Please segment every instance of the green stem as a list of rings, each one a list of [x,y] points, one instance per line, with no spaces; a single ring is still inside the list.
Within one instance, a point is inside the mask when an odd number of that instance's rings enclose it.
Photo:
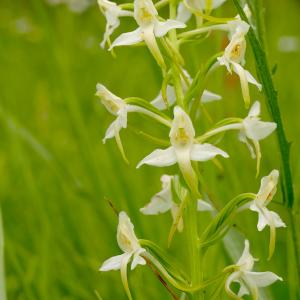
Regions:
[[[191,276],[192,286],[198,285],[203,277],[203,272],[201,264],[201,260],[198,242],[198,235],[197,212],[197,201],[194,197],[190,197],[189,202],[187,208],[187,217],[185,218],[188,235],[188,241],[190,248],[190,262]],[[193,299],[198,300],[202,298],[202,293],[198,291],[193,293]]]
[[[0,299],[5,300],[6,298],[6,293],[5,276],[4,257],[4,236],[2,219],[1,205],[0,208]]]
[[[184,96],[183,89],[182,87],[180,74],[177,69],[175,64],[173,61],[172,66],[173,81],[177,102],[177,104],[184,108],[184,100],[183,102]],[[169,5],[169,11],[170,19],[176,19],[177,13],[177,0],[170,0]],[[176,29],[169,31],[169,35],[170,41],[174,49],[178,50],[178,47]]]

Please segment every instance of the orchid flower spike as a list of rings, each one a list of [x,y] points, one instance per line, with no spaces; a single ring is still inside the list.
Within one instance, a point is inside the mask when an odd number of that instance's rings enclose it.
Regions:
[[[175,20],[170,19],[164,22],[160,22],[158,18],[158,13],[152,1],[153,0],[134,0],[134,17],[139,27],[135,30],[131,32],[121,34],[111,45],[110,50],[118,46],[132,45],[144,41],[157,62],[163,68],[165,65],[163,58],[156,41],[156,37],[162,37],[166,35],[171,29],[183,28],[187,26],[183,23]]]
[[[217,8],[223,4],[226,0],[187,0],[182,2],[181,2],[178,7],[177,16],[177,20],[182,22],[185,23],[189,21],[192,15],[192,13],[200,12],[204,10],[209,11],[210,11]]]
[[[233,71],[238,75],[240,79],[242,92],[244,100],[246,107],[249,107],[250,103],[250,96],[248,83],[255,84],[260,91],[262,87],[249,72],[242,67],[245,63],[246,41],[245,37],[250,27],[246,22],[238,20],[232,21],[234,25],[234,33],[232,34],[230,42],[225,49],[223,56],[217,58],[220,65],[225,65],[229,73]]]
[[[141,212],[146,215],[155,215],[169,211],[171,211],[172,216],[174,222],[175,220],[179,209],[179,205],[173,200],[172,187],[172,181],[174,181],[175,176],[165,175],[161,175],[162,190],[154,195],[146,206],[140,209]],[[180,233],[183,229],[183,220],[181,217],[177,227],[177,228]]]
[[[138,239],[135,234],[134,227],[126,213],[123,210],[119,215],[119,222],[117,230],[117,241],[120,248],[124,253],[120,255],[114,256],[108,259],[104,262],[100,268],[100,271],[120,270],[122,282],[129,299],[132,299],[128,284],[127,273],[127,266],[132,257],[131,270],[133,270],[138,265],[145,265],[146,263],[145,259],[141,255],[147,251],[140,246]]]
[[[177,162],[186,182],[193,192],[197,193],[197,180],[196,175],[192,167],[191,161],[205,161],[210,160],[219,155],[228,158],[228,154],[222,150],[208,143],[200,144],[195,140],[195,131],[191,120],[187,113],[179,106],[175,106],[174,111],[174,117],[169,135],[171,146],[166,149],[157,149],[143,159],[137,166],[137,169],[144,164],[160,167],[171,166]]]
[[[249,111],[248,115],[242,122],[242,128],[239,134],[239,140],[247,145],[251,154],[252,158],[257,158],[257,175],[258,175],[260,167],[261,153],[260,148],[259,141],[265,138],[271,134],[277,127],[276,123],[272,122],[265,122],[260,120],[260,112],[261,114],[260,102],[256,101],[252,106]],[[248,139],[252,141],[255,149],[255,153],[251,145],[248,141]]]
[[[266,226],[270,226],[270,236],[269,255],[269,259],[273,255],[275,247],[276,233],[276,228],[282,227],[286,227],[286,224],[283,222],[278,214],[268,209],[267,206],[270,202],[276,193],[279,175],[278,170],[273,170],[269,175],[262,178],[260,188],[257,194],[255,199],[250,203],[250,209],[258,213],[258,220],[257,227],[258,231],[262,231]]]
[[[201,98],[201,102],[203,103],[207,103],[220,100],[223,98],[220,95],[213,93],[207,90],[204,90],[204,91]],[[176,95],[174,86],[170,85],[167,85],[166,90],[166,94],[168,102],[169,107],[173,106],[176,102]],[[162,95],[161,91],[155,99],[151,101],[151,104],[155,107],[160,110],[164,110],[168,108],[167,107]],[[188,87],[185,80],[181,77],[181,82],[184,94],[188,89]],[[184,69],[183,72],[187,80],[190,84],[192,83],[192,79],[188,72]]]
[[[106,29],[104,34],[103,39],[100,45],[103,49],[104,48],[106,43],[110,43],[110,37],[111,35],[120,24],[120,22],[119,18],[125,16],[133,16],[133,14],[131,11],[123,10],[115,3],[107,0],[97,0],[100,10],[104,15],[106,19]]]
[[[245,295],[251,295],[254,300],[258,300],[259,293],[258,292],[258,288],[269,286],[278,280],[282,281],[283,279],[272,272],[254,272],[252,271],[254,263],[257,259],[253,258],[253,257],[249,251],[249,241],[245,239],[245,247],[241,257],[235,265],[236,269],[231,275],[229,275],[225,283],[225,290],[227,294],[231,297],[235,299],[240,299]],[[232,282],[236,282],[240,284],[240,288],[237,295],[232,291],[230,287]]]
[[[147,115],[166,125],[166,126],[170,126],[169,121],[165,120],[161,117],[151,111],[139,106],[135,105],[126,104],[124,100],[110,92],[104,85],[98,83],[96,87],[97,91],[96,90],[96,95],[100,98],[101,102],[109,112],[117,117],[110,125],[106,131],[105,136],[103,139],[103,143],[105,143],[107,139],[115,138],[119,149],[125,161],[127,162],[127,159],[125,155],[119,132],[123,128],[127,128],[127,114],[130,112],[135,112]]]

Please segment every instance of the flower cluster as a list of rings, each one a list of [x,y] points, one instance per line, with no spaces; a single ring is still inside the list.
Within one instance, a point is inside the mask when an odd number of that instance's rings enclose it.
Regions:
[[[251,157],[256,159],[256,175],[259,175],[262,154],[259,143],[276,130],[276,123],[260,120],[261,110],[260,101],[255,101],[250,107],[251,101],[249,83],[255,85],[261,92],[262,86],[245,67],[246,37],[251,27],[251,11],[246,5],[244,10],[249,22],[242,21],[239,16],[232,18],[217,18],[211,14],[227,0],[186,0],[180,1],[162,0],[155,3],[150,0],[135,0],[131,3],[118,4],[107,0],[98,0],[99,7],[106,19],[106,26],[101,46],[111,52],[115,47],[128,46],[136,44],[147,47],[160,68],[163,76],[162,87],[155,99],[143,99],[136,97],[122,98],[109,91],[103,84],[97,83],[96,94],[107,111],[115,117],[106,131],[103,141],[114,138],[124,159],[128,162],[120,135],[121,129],[126,129],[131,113],[146,115],[150,121],[159,123],[168,128],[169,134],[163,141],[149,134],[144,134],[151,141],[162,146],[141,159],[137,166],[139,168],[144,165],[166,168],[173,165],[177,166],[175,174],[161,176],[162,189],[153,196],[140,212],[146,215],[156,215],[171,211],[172,221],[169,238],[169,243],[175,232],[189,232],[187,236],[192,248],[191,263],[193,271],[190,276],[182,275],[184,270],[179,270],[172,266],[164,252],[158,245],[146,240],[140,240],[136,237],[132,223],[125,212],[120,212],[117,234],[117,242],[123,253],[106,260],[99,271],[120,270],[122,281],[128,297],[132,299],[127,278],[127,266],[131,260],[131,271],[138,265],[148,265],[160,273],[169,292],[171,291],[170,284],[178,292],[190,294],[195,300],[204,287],[225,281],[224,290],[233,299],[240,299],[248,293],[256,300],[259,296],[258,288],[267,286],[282,278],[271,272],[256,272],[252,271],[255,260],[249,252],[249,241],[245,237],[245,249],[240,259],[234,264],[226,267],[214,278],[204,281],[203,270],[200,257],[209,247],[222,240],[230,228],[236,215],[245,211],[258,212],[257,230],[262,231],[266,226],[270,226],[269,259],[272,257],[275,247],[276,228],[286,226],[277,213],[267,208],[276,192],[279,174],[276,169],[261,179],[261,185],[258,192],[241,194],[231,200],[221,209],[211,201],[205,191],[198,166],[202,162],[228,159],[231,154],[216,146],[211,138],[233,130],[237,131],[239,140],[248,147]],[[205,104],[214,101],[220,101],[222,96],[205,89],[205,84],[213,72],[221,66],[225,66],[227,71],[238,75],[241,87],[241,94],[248,112],[244,118],[234,117],[222,120],[205,132],[200,133],[196,125],[205,121]],[[181,45],[209,38],[209,33],[216,31],[225,32],[228,43],[221,53],[212,55],[207,64],[192,77],[185,68],[185,60],[181,53]],[[119,26],[121,17],[132,18],[138,26],[134,31],[122,33],[112,41],[112,35]],[[198,217],[204,210],[211,215],[211,220],[203,232],[199,232]],[[163,18],[159,13],[164,6],[169,6],[169,18]],[[240,283],[240,289],[237,294],[231,289],[231,282]],[[219,290],[219,298],[223,290]]]

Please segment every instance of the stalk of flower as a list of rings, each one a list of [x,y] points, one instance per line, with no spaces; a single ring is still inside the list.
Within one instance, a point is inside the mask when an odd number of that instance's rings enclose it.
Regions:
[[[261,154],[259,141],[269,136],[277,127],[276,123],[272,122],[266,122],[260,120],[260,116],[261,112],[260,104],[257,100],[250,109],[248,114],[246,118],[242,119],[237,118],[233,118],[233,123],[218,127],[212,130],[197,138],[199,141],[203,141],[215,135],[226,131],[233,130],[238,130],[239,132],[238,138],[242,142],[246,144],[250,152],[252,158],[257,160],[257,176],[260,168]],[[254,149],[249,142],[249,140],[253,143]]]
[[[100,99],[102,103],[109,112],[117,117],[115,121],[113,121],[106,131],[105,136],[103,139],[103,144],[108,139],[115,137],[118,147],[125,161],[127,161],[122,144],[119,133],[121,129],[127,127],[127,114],[130,112],[135,112],[139,113],[144,114],[156,120],[169,127],[171,126],[169,121],[154,113],[140,106],[127,104],[119,97],[110,92],[104,85],[98,83],[96,88],[97,88],[96,94]]]
[[[241,257],[235,265],[236,270],[230,275],[228,277],[225,284],[225,291],[231,298],[236,299],[242,299],[243,296],[251,294],[253,300],[258,300],[259,295],[258,288],[269,286],[278,280],[282,281],[282,278],[278,276],[272,272],[254,272],[252,271],[254,263],[257,259],[253,258],[249,250],[249,241],[245,239],[245,247]],[[237,295],[232,291],[230,285],[231,287],[232,282],[236,282],[240,284],[240,288]]]
[[[159,65],[164,69],[166,68],[164,60],[157,43],[155,39],[165,36],[170,30],[187,27],[184,23],[174,20],[169,19],[163,22],[159,21],[158,13],[152,1],[153,0],[134,0],[134,17],[139,27],[135,30],[131,32],[121,34],[112,44],[109,50],[113,49],[113,48],[118,46],[133,45],[143,41],[145,41],[146,44]]]
[[[171,146],[166,149],[157,149],[143,159],[137,166],[137,169],[144,164],[160,167],[170,166],[176,163],[178,163],[180,169],[187,184],[195,195],[198,195],[198,180],[190,161],[206,161],[212,159],[218,155],[228,158],[228,154],[222,150],[208,143],[200,144],[194,139],[195,135],[195,131],[190,118],[184,110],[177,105],[174,109],[174,117],[169,135]]]
[[[101,41],[100,47],[104,48],[106,43],[110,44],[110,37],[111,35],[120,24],[120,20],[119,19],[120,17],[129,16],[133,16],[133,12],[126,10],[124,10],[121,8],[115,3],[111,1],[107,0],[97,0],[100,10],[104,15],[106,19],[106,27],[102,42]]]
[[[120,248],[124,253],[120,255],[114,256],[108,259],[104,262],[100,268],[100,271],[120,270],[122,282],[129,299],[132,299],[131,293],[129,288],[127,276],[127,266],[132,258],[131,266],[131,270],[135,269],[137,265],[145,265],[146,263],[145,259],[141,255],[147,251],[140,246],[139,242],[136,236],[134,231],[134,227],[126,213],[123,210],[119,215],[119,222],[117,230],[117,241]]]
[[[282,227],[286,227],[286,225],[281,219],[279,215],[273,211],[270,211],[267,207],[273,198],[277,190],[277,186],[278,182],[279,174],[278,170],[272,170],[269,175],[262,178],[260,188],[257,194],[255,199],[248,204],[249,209],[258,213],[258,220],[257,227],[258,231],[262,231],[266,226],[270,227],[269,258],[271,258],[274,252],[275,248],[276,232],[276,228]]]

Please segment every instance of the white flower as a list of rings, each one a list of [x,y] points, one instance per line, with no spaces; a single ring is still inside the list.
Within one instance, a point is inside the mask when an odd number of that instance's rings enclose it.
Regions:
[[[201,102],[203,103],[207,103],[220,100],[223,98],[220,95],[213,93],[207,90],[204,90],[204,91],[201,98]],[[166,94],[168,102],[169,107],[173,106],[176,102],[176,97],[175,88],[171,85],[167,85],[166,90]],[[167,109],[166,104],[162,96],[162,92],[160,90],[160,92],[156,98],[150,103],[158,109],[161,110]],[[188,87],[185,81],[181,77],[181,82],[183,90],[185,94],[188,88]],[[193,82],[191,77],[186,70],[182,70],[187,79],[189,83]]]
[[[143,159],[137,166],[137,168],[144,164],[160,167],[170,166],[178,162],[179,167],[187,183],[193,191],[197,191],[195,177],[193,169],[191,165],[191,161],[206,161],[214,158],[215,156],[220,155],[226,158],[229,157],[227,153],[216,147],[208,143],[200,144],[194,139],[195,135],[195,131],[191,120],[184,110],[177,105],[174,109],[174,117],[169,135],[171,144],[170,148],[164,149],[157,149]]]
[[[169,211],[171,211],[171,216],[172,214],[173,221],[175,221],[178,211],[179,207],[177,203],[173,201],[172,188],[172,180],[174,180],[174,176],[166,175],[161,175],[162,190],[154,195],[146,206],[140,209],[141,212],[146,215],[155,215]],[[182,231],[183,227],[183,220],[181,217],[177,227],[178,231]]]
[[[164,62],[156,41],[156,37],[162,37],[168,33],[171,29],[182,28],[186,26],[185,24],[175,20],[170,19],[164,22],[159,21],[158,17],[158,13],[152,1],[153,0],[134,0],[134,17],[139,27],[135,30],[131,32],[121,34],[111,45],[110,50],[117,46],[132,45],[144,41],[153,55],[157,61],[159,65],[164,65]]]
[[[252,272],[255,260],[249,251],[249,241],[245,239],[245,247],[242,255],[238,261],[235,266],[238,269],[230,275],[228,277],[225,284],[225,289],[229,296],[233,297],[235,299],[241,298],[245,295],[251,294],[252,298],[256,300],[258,299],[258,288],[269,286],[278,280],[282,281],[282,278],[278,276],[272,272]],[[231,289],[230,286],[232,282],[236,282],[240,284],[240,288],[237,296]]]
[[[136,236],[134,231],[134,227],[126,213],[122,211],[119,215],[119,222],[117,230],[117,241],[120,248],[124,253],[120,255],[114,256],[108,259],[104,262],[100,268],[100,271],[121,270],[121,275],[123,284],[128,295],[130,299],[131,297],[130,292],[128,287],[127,274],[127,266],[132,257],[131,270],[133,270],[138,264],[145,265],[146,263],[145,259],[140,255],[146,252],[146,250],[140,246],[139,242]]]
[[[276,234],[275,228],[286,227],[286,224],[283,222],[278,214],[268,209],[267,206],[270,202],[276,193],[279,175],[278,170],[273,170],[269,175],[262,178],[260,188],[257,194],[255,199],[250,203],[250,209],[258,213],[258,220],[257,227],[258,231],[262,231],[266,226],[270,226],[270,242],[269,257],[271,257],[274,251]]]
[[[123,16],[133,16],[132,12],[126,10],[122,10],[116,3],[106,0],[97,0],[98,2],[99,7],[101,11],[104,15],[106,19],[106,29],[104,34],[103,39],[100,45],[104,49],[105,45],[109,40],[111,35],[114,31],[120,24],[120,22],[119,18]]]
[[[249,111],[248,115],[242,122],[242,127],[239,134],[239,140],[247,145],[253,158],[257,157],[257,172],[259,171],[261,154],[260,149],[259,141],[265,138],[271,134],[277,127],[276,123],[272,122],[265,122],[260,120],[260,104],[257,100],[252,106]],[[256,151],[256,155],[251,145],[248,141],[249,138],[252,141]]]
[[[121,129],[127,127],[127,113],[132,110],[130,105],[128,105],[119,97],[110,92],[104,85],[98,83],[96,87],[97,89],[96,95],[100,98],[101,102],[110,113],[117,116],[116,120],[111,123],[106,132],[103,141],[104,144],[108,138],[109,139],[115,137],[119,137],[119,133]]]
[[[120,151],[125,161],[127,161],[123,148],[119,133],[121,129],[127,127],[127,114],[130,112],[135,112],[148,115],[149,116],[166,125],[166,126],[170,126],[169,121],[166,120],[152,112],[142,107],[135,105],[126,104],[121,98],[117,96],[112,93],[103,85],[98,83],[96,87],[97,91],[96,90],[96,95],[100,98],[101,102],[109,112],[117,117],[110,125],[106,131],[105,135],[103,139],[103,143],[105,143],[107,139],[115,138]]]
[[[226,0],[186,0],[179,4],[177,14],[177,20],[182,22],[185,23],[190,19],[193,12],[195,12],[205,10],[209,11],[213,9],[215,9],[222,5]]]
[[[245,36],[248,31],[250,26],[245,22],[238,20],[229,23],[229,29],[232,24],[233,32],[230,42],[225,49],[223,56],[218,58],[219,64],[226,66],[229,73],[232,73],[232,69],[240,78],[241,85],[243,97],[246,105],[248,107],[250,103],[250,97],[248,83],[255,84],[260,91],[262,87],[248,71],[243,68],[243,66],[245,63],[246,41]]]
[[[141,212],[146,215],[156,215],[162,213],[166,213],[167,211],[171,211],[172,218],[174,223],[178,215],[179,209],[179,204],[174,201],[173,192],[177,194],[179,199],[183,199],[186,195],[186,189],[182,188],[178,180],[178,176],[161,175],[162,190],[154,195],[146,206],[140,209]],[[214,209],[211,204],[203,200],[199,199],[197,202],[197,211],[213,211]],[[183,229],[183,220],[181,216],[177,226],[178,231],[181,232]]]

